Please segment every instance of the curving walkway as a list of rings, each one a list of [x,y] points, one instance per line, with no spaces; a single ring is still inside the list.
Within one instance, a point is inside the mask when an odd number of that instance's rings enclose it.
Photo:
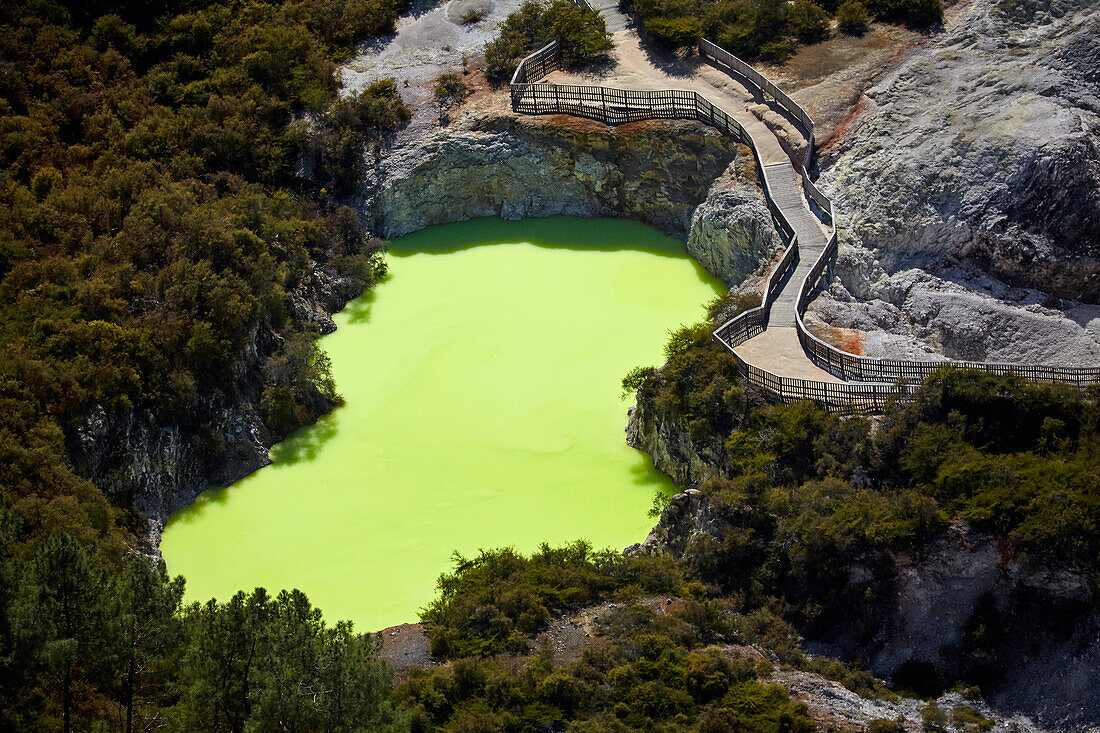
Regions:
[[[553,41],[521,61],[510,89],[513,111],[526,114],[565,114],[596,119],[611,125],[650,119],[691,119],[707,124],[751,147],[776,229],[790,243],[765,285],[763,304],[739,315],[714,331],[715,339],[727,347],[737,360],[743,379],[781,401],[814,400],[837,412],[881,411],[892,401],[909,399],[922,380],[943,366],[944,362],[868,358],[846,352],[820,340],[807,330],[801,318],[838,250],[833,203],[813,183],[804,164],[795,164],[773,132],[746,108],[749,103],[770,96],[791,123],[800,128],[807,140],[806,161],[813,161],[814,121],[794,100],[749,65],[707,40],[699,41],[699,54],[714,65],[695,60],[664,63],[645,52],[627,17],[609,0],[570,0],[583,8],[595,8],[602,14],[616,44],[613,67],[598,75],[561,72],[558,42]],[[950,362],[992,374],[1010,374],[1036,381],[1083,386],[1100,383],[1100,367],[1074,368],[1039,365]]]

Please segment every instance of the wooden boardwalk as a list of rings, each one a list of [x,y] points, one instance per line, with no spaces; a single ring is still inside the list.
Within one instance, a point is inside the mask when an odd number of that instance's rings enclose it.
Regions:
[[[767,281],[763,305],[743,313],[715,330],[715,338],[737,358],[743,380],[783,403],[810,398],[837,412],[881,411],[892,401],[909,399],[922,379],[946,364],[939,362],[869,358],[851,354],[818,339],[806,329],[801,316],[828,274],[837,250],[836,214],[830,199],[813,184],[806,166],[812,162],[815,145],[813,120],[794,100],[753,68],[707,40],[700,40],[699,53],[711,63],[685,75],[682,68],[660,67],[643,48],[628,19],[611,0],[571,0],[577,5],[600,12],[616,43],[614,80],[630,89],[587,83],[602,80],[560,71],[560,51],[555,40],[524,59],[511,81],[512,109],[524,114],[567,114],[599,120],[610,125],[648,119],[694,119],[711,126],[751,147],[774,224],[789,247]],[[996,374],[1013,374],[1036,381],[1065,383],[1080,386],[1100,383],[1100,366],[1082,368],[964,362],[945,362]],[[807,149],[798,162],[789,157],[775,134],[746,107],[747,100],[769,98],[807,137]],[[737,92],[742,92],[739,104],[728,104]]]

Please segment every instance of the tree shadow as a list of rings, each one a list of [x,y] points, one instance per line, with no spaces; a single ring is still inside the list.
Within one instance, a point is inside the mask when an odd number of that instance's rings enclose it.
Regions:
[[[349,324],[361,324],[369,321],[373,305],[377,298],[377,285],[368,290],[358,297],[347,303],[343,312],[347,315]],[[381,282],[385,282],[384,278]]]
[[[269,454],[272,461],[272,468],[293,465],[316,458],[325,444],[331,440],[337,433],[337,416],[335,412],[319,419],[314,425],[305,427],[299,430],[282,442],[277,444],[270,449]]]
[[[399,258],[419,254],[448,254],[488,245],[522,242],[543,248],[609,252],[631,250],[672,258],[687,257],[684,241],[660,233],[639,222],[621,219],[599,218],[591,219],[567,216],[553,216],[509,221],[494,217],[479,218],[421,230],[392,241],[389,248],[390,256]]]

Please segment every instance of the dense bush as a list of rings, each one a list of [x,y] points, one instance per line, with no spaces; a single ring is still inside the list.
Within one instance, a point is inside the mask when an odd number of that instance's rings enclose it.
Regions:
[[[901,22],[919,28],[923,28],[943,22],[943,7],[942,0],[870,0],[867,5],[869,11],[877,18],[890,21]]]
[[[586,650],[579,662],[555,669],[548,654],[533,655],[519,675],[496,662],[469,658],[424,672],[415,672],[395,691],[398,704],[410,712],[414,730],[480,730],[517,731],[551,729],[568,724],[569,730],[594,732],[635,730],[702,731],[754,730],[792,733],[814,729],[803,705],[791,699],[784,688],[758,679],[771,666],[724,653],[713,644],[747,640],[738,632],[744,620],[713,602],[689,602],[680,612],[659,614],[643,604],[628,604],[608,611],[599,619],[601,645]]]
[[[51,0],[11,0],[0,8],[0,313],[0,729],[92,729],[91,720],[118,730],[129,715],[161,725],[191,704],[197,727],[227,729],[250,720],[255,727],[350,728],[335,717],[314,717],[299,698],[279,699],[293,679],[264,677],[283,673],[272,656],[255,656],[252,679],[240,680],[239,658],[218,661],[225,690],[200,690],[206,671],[190,679],[182,650],[237,618],[240,604],[254,607],[260,635],[285,633],[279,655],[308,652],[298,663],[332,666],[376,701],[385,681],[366,681],[365,647],[344,628],[324,630],[302,598],[256,599],[184,613],[179,610],[179,584],[126,557],[147,533],[142,519],[130,510],[129,456],[115,445],[94,448],[115,493],[110,497],[73,471],[66,457],[82,445],[90,419],[176,428],[188,449],[215,466],[226,446],[212,415],[262,390],[261,405],[272,432],[281,436],[332,408],[338,397],[311,327],[294,319],[290,293],[307,286],[313,263],[322,263],[368,288],[381,273],[378,243],[367,240],[352,209],[335,205],[325,195],[355,186],[365,143],[408,116],[391,81],[337,101],[336,60],[349,57],[359,39],[392,29],[399,6],[391,0],[276,0],[243,4],[205,0],[164,4],[119,0],[74,3]],[[357,693],[345,691],[346,714],[361,717]],[[244,688],[266,697],[226,699]],[[337,680],[302,680],[329,689]],[[252,711],[227,711],[245,703]]]
[[[791,3],[784,0],[632,0],[633,12],[648,37],[657,45],[669,48],[691,48],[704,36],[737,56],[750,60],[760,58],[771,61],[784,61],[795,49],[794,42],[816,43],[829,35],[829,15],[835,15],[842,30],[851,33],[861,32],[866,27],[868,12],[881,20],[901,22],[918,27],[925,27],[942,21],[942,0],[871,0],[865,5],[857,1],[838,6],[837,0],[797,0]]]
[[[142,556],[131,557],[116,573],[103,568],[101,559],[64,532],[51,535],[16,574],[9,555],[8,516],[0,510],[0,566],[4,571],[0,597],[5,622],[0,628],[0,724],[6,730],[143,730],[168,727],[173,730],[399,730],[402,721],[388,703],[389,671],[376,657],[377,640],[356,636],[346,622],[329,627],[300,591],[283,592],[273,599],[261,588],[249,595],[239,593],[226,602],[182,607],[183,578],[170,579]]]
[[[438,583],[439,595],[422,614],[433,655],[450,657],[526,651],[529,638],[543,627],[552,614],[594,603],[608,596],[628,597],[642,593],[659,594],[692,592],[681,566],[673,561],[653,558],[628,558],[609,550],[595,551],[586,543],[579,542],[562,548],[544,547],[527,558],[509,549],[483,551],[477,558],[468,559],[455,555],[455,572],[441,576]]]
[[[560,41],[563,62],[567,67],[574,68],[589,64],[606,54],[613,46],[603,20],[597,11],[586,12],[567,0],[553,0],[546,4],[532,0],[525,0],[518,10],[509,15],[501,24],[499,36],[485,46],[486,75],[497,82],[510,80],[522,58],[555,39]]]
[[[809,0],[796,0],[788,6],[788,26],[792,34],[802,43],[813,43],[821,41],[827,36],[829,27],[828,23],[829,19],[827,13],[820,7]]]
[[[867,31],[868,15],[865,5],[858,0],[851,0],[840,5],[836,16],[840,30],[848,34],[859,35]]]
[[[808,632],[821,633],[840,623],[855,628],[862,616],[872,619],[876,600],[889,601],[894,573],[894,552],[920,553],[956,516],[1009,542],[1018,556],[1040,563],[1100,569],[1100,394],[946,367],[925,381],[911,404],[895,407],[873,425],[867,418],[832,416],[813,403],[772,406],[741,387],[734,365],[709,340],[710,323],[673,334],[668,347],[669,362],[660,370],[636,369],[624,383],[624,390],[636,386],[642,419],[680,426],[701,454],[723,456],[722,474],[701,486],[731,527],[720,539],[698,538],[688,549],[687,558],[703,579],[740,593],[752,604],[778,597],[790,604],[787,616]],[[869,580],[853,584],[848,573],[854,564],[872,572]]]
[[[337,192],[355,186],[365,141],[408,117],[391,81],[336,101],[336,59],[346,57],[360,37],[392,28],[397,9],[391,0],[304,0],[232,5],[209,1],[187,3],[186,12],[127,2],[76,5],[49,1],[3,3],[0,17],[0,229],[0,482],[5,506],[18,518],[19,537],[33,544],[57,529],[100,544],[105,557],[117,560],[137,520],[110,506],[92,485],[72,474],[64,453],[89,413],[175,425],[198,453],[216,461],[224,442],[211,425],[206,405],[234,401],[241,385],[240,360],[247,343],[284,344],[264,374],[268,426],[279,436],[331,408],[336,395],[310,331],[291,316],[289,293],[302,284],[313,262],[326,262],[368,288],[378,273],[377,248],[366,241],[352,209],[315,203],[321,185]],[[297,177],[315,159],[317,182]],[[126,487],[116,487],[118,504],[127,507]]]

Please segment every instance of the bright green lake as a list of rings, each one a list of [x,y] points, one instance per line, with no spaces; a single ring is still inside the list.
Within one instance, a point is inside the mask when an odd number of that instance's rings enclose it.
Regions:
[[[470,556],[482,548],[513,546],[522,551],[585,537],[597,546],[620,548],[643,539],[654,521],[647,514],[656,492],[674,489],[644,454],[625,445],[626,403],[620,400],[620,379],[633,366],[660,363],[669,330],[698,320],[721,284],[685,256],[683,243],[633,222],[557,217],[516,222],[487,219],[430,228],[392,242],[387,280],[336,316],[338,330],[322,340],[346,405],[272,450],[273,463],[226,489],[208,492],[169,521],[161,546],[170,573],[187,577],[188,600],[226,599],[238,589],[300,587],[329,619],[349,618],[366,631],[417,619],[417,611],[433,598],[436,577],[449,568],[453,550]]]

